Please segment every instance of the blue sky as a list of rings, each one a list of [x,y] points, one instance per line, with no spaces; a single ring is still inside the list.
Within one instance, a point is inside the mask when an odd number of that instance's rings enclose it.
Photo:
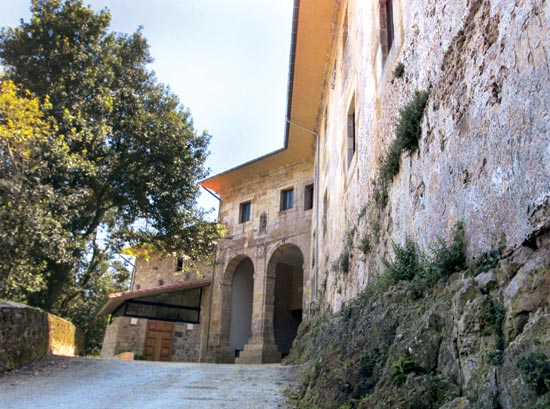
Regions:
[[[186,107],[190,108],[197,130],[206,129],[212,136],[208,165],[215,174],[279,148],[283,146],[293,0],[85,0],[96,12],[107,7],[112,15],[111,27],[113,31],[130,33],[143,25],[143,33],[149,42],[151,54],[155,60],[151,67],[160,81],[168,85]],[[1,0],[0,5],[0,26],[18,26],[21,18],[28,21],[30,0]],[[206,193],[200,201],[204,207],[214,207],[218,203]]]

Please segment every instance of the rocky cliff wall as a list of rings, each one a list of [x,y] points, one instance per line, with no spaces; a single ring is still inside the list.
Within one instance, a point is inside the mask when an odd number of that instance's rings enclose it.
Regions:
[[[304,367],[300,386],[289,394],[298,408],[441,409],[541,409],[550,407],[550,232],[546,228],[533,237],[533,245],[486,253],[474,263],[464,264],[458,247],[451,243],[437,242],[429,256],[414,262],[409,250],[399,248],[395,257],[387,262],[384,274],[365,288],[357,297],[338,313],[319,316],[302,327],[287,363],[303,363]],[[550,221],[550,208],[546,208],[546,223]],[[454,266],[461,265],[460,271],[452,273]]]

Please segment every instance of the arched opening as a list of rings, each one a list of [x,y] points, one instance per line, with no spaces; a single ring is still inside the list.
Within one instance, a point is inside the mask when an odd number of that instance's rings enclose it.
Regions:
[[[278,350],[284,357],[289,354],[299,326],[302,320],[303,288],[303,255],[299,248],[293,245],[284,245],[277,250],[273,255],[269,264],[270,274],[274,274],[275,278],[274,303],[274,313],[273,318],[274,334]]]
[[[254,267],[252,261],[248,258],[244,258],[236,267],[233,274],[231,285],[231,310],[230,321],[229,340],[231,348],[235,351],[235,356],[238,356],[251,336],[252,307],[253,299],[253,279]]]

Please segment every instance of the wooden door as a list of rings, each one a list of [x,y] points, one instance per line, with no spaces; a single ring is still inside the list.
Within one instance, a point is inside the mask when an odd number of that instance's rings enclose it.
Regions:
[[[148,320],[146,337],[145,340],[145,355],[148,361],[172,361],[172,352],[173,338],[174,324],[167,322]]]

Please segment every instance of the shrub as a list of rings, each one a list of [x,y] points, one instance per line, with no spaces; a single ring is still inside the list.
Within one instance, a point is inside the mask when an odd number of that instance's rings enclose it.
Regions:
[[[491,302],[491,303],[485,314],[485,321],[493,328],[493,332],[496,336],[496,350],[504,350],[504,339],[502,329],[502,324],[504,320],[505,316],[505,309],[500,305]]]
[[[523,357],[519,360],[517,365],[523,375],[526,379],[529,386],[540,396],[550,391],[550,361],[544,353],[533,353],[528,356]]]
[[[338,259],[338,266],[340,270],[341,271],[345,273],[349,273],[349,264],[350,254],[349,250],[345,249]]]
[[[400,356],[392,365],[391,373],[393,381],[395,385],[399,386],[403,385],[406,379],[408,373],[412,372],[414,369],[414,362],[410,359],[404,356]]]
[[[386,154],[381,163],[379,172],[380,178],[383,182],[388,182],[392,180],[394,176],[398,174],[400,169],[400,159],[402,151],[398,141],[394,140],[390,146]]]
[[[361,251],[365,254],[369,252],[371,248],[370,238],[369,238],[368,234],[365,234],[365,235],[361,241],[361,245],[360,247]]]
[[[469,269],[470,273],[475,276],[485,273],[494,268],[496,268],[502,257],[502,253],[505,247],[504,239],[500,239],[498,244],[492,247],[488,250],[482,253],[472,264]]]
[[[374,369],[376,364],[376,360],[372,357],[369,355],[364,355],[361,359],[359,365],[359,374],[363,377],[367,378],[371,377],[374,373]]]
[[[385,186],[380,188],[376,188],[373,193],[373,197],[376,204],[383,209],[384,208],[385,208],[388,202],[388,191],[386,187]]]
[[[394,259],[389,261],[385,258],[382,260],[386,270],[386,272],[395,282],[404,280],[407,281],[411,281],[414,277],[422,272],[422,268],[420,263],[416,244],[411,239],[407,238],[403,246],[393,243]]]
[[[399,142],[399,145],[403,151],[413,151],[418,148],[418,144],[421,134],[421,121],[427,102],[429,95],[429,91],[418,91],[415,92],[411,101],[400,110],[400,115],[396,131],[396,138]]]
[[[464,253],[464,225],[460,222],[453,227],[451,234],[451,239],[449,245],[445,240],[440,237],[436,238],[435,242],[430,247],[430,254],[426,267],[434,274],[436,279],[449,276],[456,272],[466,269],[466,257]]]
[[[393,78],[402,78],[403,76],[405,71],[405,67],[403,63],[401,62],[399,62],[396,66],[392,73]]]

